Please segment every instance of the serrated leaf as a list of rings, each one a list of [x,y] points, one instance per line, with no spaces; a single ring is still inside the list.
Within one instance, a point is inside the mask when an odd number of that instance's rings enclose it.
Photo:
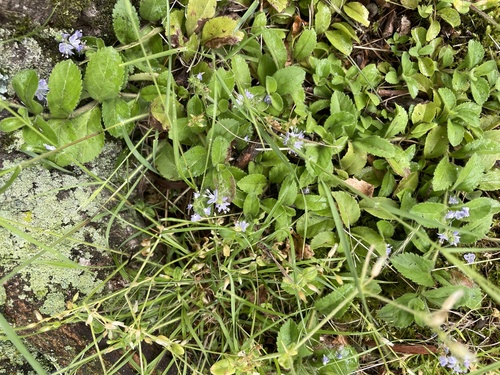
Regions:
[[[163,177],[167,180],[172,181],[176,181],[181,179],[181,178],[176,166],[174,152],[172,145],[168,141],[163,141],[160,145],[158,151],[155,161],[155,165],[157,169]]]
[[[242,89],[249,88],[251,87],[251,83],[252,79],[247,61],[239,54],[237,54],[232,58],[231,63],[232,71],[234,72],[234,76],[237,83]],[[267,81],[266,84],[267,86]]]
[[[294,45],[293,51],[293,55],[296,60],[301,61],[306,60],[312,53],[316,47],[317,39],[317,35],[314,29],[307,29],[302,32],[297,41]]]
[[[228,153],[230,145],[230,142],[225,138],[221,136],[217,136],[213,142],[211,148],[211,155],[212,165],[215,166],[220,163],[224,163],[228,157]]]
[[[48,84],[49,90],[47,97],[48,106],[52,117],[57,118],[66,118],[74,110],[79,102],[82,89],[82,80],[80,71],[74,62],[70,60],[66,60],[56,64],[51,73]]]
[[[473,154],[461,171],[458,174],[457,179],[452,189],[461,191],[472,192],[477,186],[481,180],[484,169],[481,156],[477,154]]]
[[[117,38],[122,44],[126,44],[134,42],[138,40],[139,22],[139,18],[136,10],[131,4],[130,0],[118,0],[115,5],[112,16],[113,20],[113,27]]]
[[[267,185],[267,179],[265,175],[259,174],[252,174],[242,178],[241,180],[236,183],[239,189],[248,194],[252,193],[257,195],[261,195]]]
[[[384,138],[391,138],[399,133],[403,133],[406,128],[408,124],[408,114],[404,108],[396,104],[396,108],[395,115],[384,135]]]
[[[490,87],[488,83],[484,78],[480,77],[476,77],[476,79],[472,81],[471,82],[471,91],[475,102],[479,105],[483,105],[488,99],[490,95]]]
[[[465,306],[471,309],[475,309],[479,307],[481,303],[483,297],[480,289],[476,287],[471,287],[459,285],[451,285],[425,291],[422,294],[424,297],[437,306],[442,307],[443,303],[454,293],[461,290],[463,294],[462,297],[457,300],[454,306],[455,308],[459,308]]]
[[[491,171],[484,174],[481,178],[479,184],[479,189],[485,191],[493,191],[500,190],[500,170],[496,169],[496,170]]]
[[[440,161],[437,166],[434,172],[434,175],[432,180],[432,184],[435,191],[442,191],[446,190],[451,187],[453,183],[456,179],[456,166],[448,161],[448,158],[443,157]]]
[[[187,176],[196,177],[202,175],[205,171],[206,166],[207,158],[208,157],[206,148],[202,146],[194,146],[179,156],[179,167],[182,171],[182,175]]]
[[[355,290],[355,286],[352,284],[345,284],[335,289],[333,292],[317,300],[315,304],[315,308],[322,314],[328,314],[334,309],[342,302],[347,301],[347,302],[344,306],[338,313],[333,316],[336,318],[341,318],[345,312],[349,309],[350,305],[349,303],[354,297],[353,295],[348,302],[347,297]]]
[[[410,213],[418,216],[426,220],[421,223],[430,228],[435,228],[439,227],[439,223],[443,222],[447,206],[443,204],[439,203],[431,202],[425,202],[414,205],[410,210]]]
[[[213,18],[207,21],[203,27],[201,40],[207,47],[216,49],[226,45],[235,45],[243,39],[244,33],[240,31],[237,31],[238,21],[228,16],[222,16]]]
[[[131,118],[130,108],[124,100],[120,98],[116,98],[114,99],[107,100],[102,103],[102,112],[103,122],[106,129],[111,135],[117,138],[123,138],[124,134],[123,133],[129,134],[134,127],[134,122],[125,122]]]
[[[481,107],[475,103],[471,102],[465,102],[456,106],[454,110],[455,115],[452,117],[457,121],[461,122],[464,126],[471,127],[476,127],[480,126],[480,121]]]
[[[76,158],[80,163],[86,163],[96,158],[100,153],[104,145],[104,135],[102,131],[101,118],[101,113],[100,108],[97,106],[92,109],[82,114],[71,120],[71,124],[74,129],[75,140],[79,140],[89,136],[89,138],[75,145],[77,149]],[[59,146],[63,146],[61,143]]]
[[[349,227],[356,223],[360,217],[360,209],[358,204],[356,200],[348,193],[340,191],[331,193],[336,202],[338,206],[339,211],[342,221],[346,227]]]
[[[395,151],[394,146],[387,140],[376,135],[372,135],[365,138],[358,139],[353,142],[356,147],[362,149],[368,153],[373,155],[387,158],[391,158],[395,156]]]
[[[383,207],[395,208],[399,208],[397,202],[391,199],[384,197],[373,197],[373,198],[361,200],[360,204],[360,208],[374,216],[378,218],[383,219],[391,220],[395,217]]]
[[[391,257],[391,262],[398,272],[408,279],[409,279],[420,285],[431,287],[434,286],[434,281],[431,275],[431,272],[433,268],[433,262],[418,255],[413,253],[404,253]]]
[[[284,95],[289,94],[293,96],[297,91],[303,91],[302,85],[305,79],[305,71],[298,67],[294,66],[290,66],[279,70],[272,76],[276,80],[277,86],[277,91],[280,95]]]
[[[292,205],[296,199],[298,194],[298,190],[297,185],[293,176],[290,176],[285,179],[281,185],[278,197],[278,201],[283,205]]]
[[[11,83],[17,95],[30,111],[35,114],[38,114],[42,112],[43,108],[40,103],[38,103],[33,99],[36,91],[38,87],[39,79],[37,72],[34,70],[23,70],[16,74],[13,78]]]
[[[468,68],[468,69],[472,68],[482,62],[485,52],[484,48],[480,42],[476,40],[472,39],[468,43],[468,48],[467,53],[463,61],[459,66],[458,69],[464,68]]]
[[[394,327],[403,328],[407,327],[414,322],[414,314],[403,309],[398,306],[392,304],[388,304],[378,311],[378,317]],[[408,306],[413,299],[418,297],[413,293],[407,293],[393,301],[395,303],[404,306]]]
[[[116,98],[120,92],[125,76],[125,68],[121,66],[122,60],[118,52],[113,47],[106,47],[92,54],[89,60],[86,71],[84,81],[85,87],[91,97],[100,102]]]
[[[281,39],[281,34],[278,30],[272,29],[265,29],[262,34],[265,44],[275,63],[278,69],[284,67],[288,57],[288,53],[282,38]]]
[[[425,141],[424,150],[424,157],[430,159],[439,157],[445,154],[448,148],[447,136],[446,127],[442,126],[436,126],[428,133]]]
[[[450,119],[448,119],[447,124],[447,133],[448,139],[450,144],[455,147],[459,145],[462,141],[464,137],[465,131],[464,127],[461,125],[454,122]]]
[[[289,369],[293,367],[293,359],[297,356],[298,352],[296,347],[299,337],[299,332],[297,324],[290,319],[281,327],[277,337],[277,350],[280,355],[278,359],[280,365],[284,367],[285,369]]]
[[[369,16],[369,12],[365,6],[358,2],[350,2],[344,5],[343,10],[347,16],[367,27],[370,25]]]
[[[155,22],[167,16],[168,12],[169,2],[164,0],[141,0],[139,11],[141,18],[153,22]]]

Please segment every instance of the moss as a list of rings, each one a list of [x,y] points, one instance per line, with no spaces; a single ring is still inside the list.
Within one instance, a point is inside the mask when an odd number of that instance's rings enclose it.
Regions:
[[[5,274],[21,264],[27,264],[18,272],[25,285],[26,298],[33,298],[33,306],[42,306],[39,311],[47,315],[57,314],[65,310],[65,303],[77,292],[82,296],[100,293],[103,289],[103,276],[94,266],[102,266],[105,258],[110,265],[109,258],[106,258],[106,239],[101,230],[95,228],[105,228],[105,224],[99,222],[84,226],[73,233],[73,229],[92,217],[106,204],[106,196],[102,195],[93,196],[95,189],[90,178],[86,174],[72,175],[46,169],[40,166],[35,166],[23,170],[8,190],[0,196],[0,217],[7,220],[21,232],[17,235],[0,227],[0,263]],[[109,155],[98,159],[91,167],[92,172],[103,177],[107,176],[112,172],[113,164],[110,155],[116,156],[119,152],[116,145],[108,144],[102,155]],[[6,180],[3,176],[0,180],[0,185]],[[8,166],[9,162],[4,162],[4,168]],[[44,244],[38,247],[35,242]],[[33,257],[40,255],[34,262]]]

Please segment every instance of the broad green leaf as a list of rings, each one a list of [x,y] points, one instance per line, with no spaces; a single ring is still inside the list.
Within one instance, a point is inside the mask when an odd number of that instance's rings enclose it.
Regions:
[[[278,201],[283,205],[292,205],[296,199],[298,194],[298,190],[297,185],[293,176],[288,176],[283,182],[280,187],[279,195],[278,196]]]
[[[401,0],[401,5],[406,8],[409,9],[413,10],[416,9],[419,3],[419,0]]]
[[[220,163],[224,163],[228,158],[228,154],[230,146],[230,142],[225,138],[221,136],[216,137],[211,146],[211,155],[212,165],[215,166]]]
[[[361,138],[354,141],[354,145],[358,148],[362,149],[368,153],[373,155],[388,158],[395,157],[395,151],[394,146],[387,140],[376,135],[372,135],[365,138]]]
[[[328,29],[331,23],[332,13],[328,5],[323,2],[317,2],[316,5],[316,9],[314,21],[314,26],[315,30],[318,35],[325,33]]]
[[[453,27],[458,27],[461,23],[460,15],[459,14],[455,9],[451,8],[443,8],[438,11],[438,15],[445,21]]]
[[[269,76],[268,76],[266,80],[266,91],[269,93],[273,93],[277,91],[277,87],[278,87],[276,80],[273,77]]]
[[[401,308],[396,305],[391,304],[387,304],[378,311],[378,317],[394,327],[403,328],[407,327],[414,322],[414,316],[412,313],[405,310]],[[407,307],[414,298],[418,298],[416,294],[412,293],[407,293],[393,301],[395,303]]]
[[[437,108],[436,104],[434,102],[430,102],[424,104],[420,103],[415,106],[412,113],[411,118],[413,124],[418,124],[423,122],[426,123],[430,123],[434,118],[436,114]]]
[[[182,171],[182,175],[187,176],[196,177],[201,175],[205,173],[207,158],[208,157],[206,148],[202,146],[194,146],[179,156],[179,164],[178,168]]]
[[[332,193],[333,197],[338,205],[338,208],[342,221],[346,227],[350,227],[357,222],[360,217],[360,209],[358,204],[356,200],[348,193],[340,191]]]
[[[484,48],[480,42],[474,39],[470,39],[468,43],[468,48],[467,53],[463,61],[458,68],[460,69],[465,68],[469,69],[474,67],[480,63],[481,63],[484,57],[485,52]]]
[[[293,362],[298,353],[296,346],[299,340],[299,330],[297,324],[290,319],[288,319],[285,324],[281,327],[277,337],[277,350],[280,355],[278,361],[285,369],[289,369],[293,367]]]
[[[253,193],[249,193],[245,198],[243,205],[243,211],[244,215],[248,218],[256,217],[259,213],[260,205],[260,199],[258,195],[258,194]]]
[[[227,359],[222,359],[213,364],[210,368],[210,371],[212,375],[230,375],[235,374],[236,370],[236,365],[233,360]]]
[[[443,303],[454,293],[461,290],[463,294],[461,298],[458,299],[453,307],[457,308],[465,306],[471,309],[476,309],[481,305],[482,295],[481,290],[477,287],[471,287],[460,285],[448,285],[437,289],[427,290],[422,293],[423,296],[438,307],[442,307]]]
[[[431,287],[434,286],[434,281],[431,275],[431,271],[433,270],[433,264],[432,260],[423,258],[423,257],[413,253],[404,253],[391,257],[391,262],[398,272],[408,279],[413,281],[419,285]]]
[[[66,148],[65,146],[75,141],[77,138],[73,124],[69,120],[55,119],[53,120],[48,120],[47,122],[54,131],[57,136],[58,143],[57,146],[64,148],[59,151],[53,156],[51,158],[54,162],[63,167],[75,162],[79,149],[80,145],[73,145]]]
[[[268,3],[278,12],[283,12],[286,8],[288,6],[289,0],[268,0]]]
[[[20,128],[26,125],[26,122],[19,118],[15,117],[9,117],[0,121],[0,131],[3,132],[11,132]]]
[[[296,230],[299,235],[304,238],[311,238],[315,236],[319,233],[335,228],[335,223],[333,219],[327,217],[309,213],[301,216],[297,221]]]
[[[117,39],[123,44],[128,44],[137,41],[140,24],[136,9],[131,4],[130,0],[118,0],[115,5],[112,16],[113,20],[113,26]]]
[[[40,103],[38,103],[34,100],[34,96],[36,91],[38,87],[39,79],[37,72],[34,70],[23,70],[16,74],[13,78],[11,83],[16,93],[19,98],[26,106],[32,113],[37,114],[41,113],[43,109]]]
[[[392,214],[385,209],[385,207],[394,208],[398,208],[397,202],[391,199],[383,197],[373,197],[375,198],[365,199],[361,200],[360,205],[359,203],[361,209],[380,219],[392,220],[394,218]]]
[[[471,102],[465,102],[456,106],[454,110],[454,114],[453,118],[457,121],[461,122],[464,126],[469,127],[480,127],[480,121],[481,107],[475,103]]]
[[[75,140],[84,139],[82,138],[88,137],[89,138],[73,146],[77,148],[76,155],[77,160],[81,163],[86,163],[96,158],[100,153],[104,145],[104,135],[101,123],[101,111],[98,105],[94,107],[94,108],[82,114],[71,120],[71,124],[74,129]],[[64,144],[59,143],[59,146],[63,146]]]
[[[450,144],[455,147],[459,145],[462,141],[465,133],[465,130],[463,126],[454,122],[450,119],[448,119],[447,124],[447,133],[448,139]]]
[[[216,0],[189,0],[186,10],[186,17],[185,26],[188,37],[197,30],[200,25],[203,25],[204,20],[211,18],[215,16]]]
[[[436,126],[429,132],[426,138],[424,148],[424,157],[430,159],[439,157],[445,154],[448,148],[447,135],[445,126]]]
[[[369,12],[365,6],[358,2],[350,2],[344,5],[343,10],[347,16],[367,27],[370,25],[369,16]]]
[[[456,181],[452,189],[455,190],[462,191],[471,192],[477,187],[481,180],[484,169],[482,163],[482,158],[477,154],[473,154],[466,164],[458,174]]]
[[[318,249],[321,248],[327,248],[331,249],[336,244],[338,244],[338,239],[332,231],[324,231],[326,232],[321,232],[314,236],[311,241],[310,244],[312,250]]]
[[[337,113],[343,111],[349,112],[355,116],[357,116],[357,111],[355,105],[352,100],[349,96],[339,91],[335,90],[331,97],[330,104],[330,111],[332,115]]]
[[[448,158],[443,157],[438,164],[434,172],[434,175],[432,180],[432,184],[435,191],[443,191],[449,189],[452,185],[456,178],[456,166],[449,162]]]
[[[207,47],[216,49],[226,45],[235,45],[243,39],[244,33],[237,30],[238,21],[228,16],[222,16],[220,17],[216,17],[208,20],[203,27],[201,40]]]
[[[301,34],[296,42],[293,47],[293,55],[296,60],[301,61],[305,60],[311,55],[314,50],[316,46],[317,40],[317,35],[314,29],[305,29]]]
[[[420,57],[419,59],[418,57],[418,62],[419,70],[424,76],[431,77],[437,69],[437,65],[436,62],[432,59],[428,57]]]
[[[366,247],[366,248],[374,246],[376,253],[382,256],[386,255],[386,244],[384,240],[376,231],[371,228],[364,226],[356,226],[351,229],[351,233],[357,238],[361,239]]]
[[[245,177],[238,181],[237,186],[244,192],[248,194],[255,193],[253,194],[261,195],[267,185],[267,179],[265,175],[259,174],[252,174]]]
[[[324,33],[332,46],[345,55],[348,56],[351,54],[353,48],[352,39],[343,32],[338,30],[329,30]]]
[[[290,66],[279,70],[272,76],[276,80],[277,86],[277,92],[282,95],[288,94],[292,95],[299,91],[303,91],[302,85],[305,79],[305,71],[297,66]]]
[[[486,173],[481,177],[479,184],[479,189],[485,191],[493,191],[500,190],[500,172],[499,168],[494,170]]]
[[[428,42],[436,38],[439,34],[441,30],[441,27],[440,22],[434,19],[431,19],[430,21],[430,25],[427,31],[426,36],[426,41]]]
[[[352,300],[354,296],[353,295],[349,301],[346,300],[349,295],[355,290],[355,286],[352,284],[345,284],[335,289],[333,292],[332,292],[321,298],[316,301],[315,306],[316,310],[320,313],[326,315],[328,314],[334,309],[342,302],[347,302],[344,306],[334,317],[337,318],[341,318],[345,312],[349,309],[350,305],[350,300]]]
[[[408,114],[404,108],[396,104],[395,116],[386,130],[383,138],[387,139],[395,136],[396,134],[404,132],[408,123]]]
[[[52,117],[57,118],[63,118],[68,117],[70,113],[74,110],[79,102],[82,89],[82,80],[80,71],[76,65],[72,60],[66,60],[56,64],[51,73],[48,84],[49,90],[47,97],[48,106]]]
[[[181,178],[176,166],[173,147],[169,142],[163,141],[160,145],[158,151],[155,161],[155,165],[157,169],[164,178],[170,181],[176,181],[181,179]]]
[[[112,47],[106,47],[92,54],[89,60],[86,71],[84,81],[85,87],[91,97],[100,102],[116,98],[120,92],[125,76],[125,68],[121,66],[122,60],[118,52]]]
[[[439,88],[438,91],[441,98],[445,106],[445,107],[448,111],[455,107],[456,105],[456,97],[452,90],[449,89],[445,87],[443,88]]]
[[[130,119],[131,115],[129,106],[123,99],[119,98],[107,100],[102,103],[102,112],[103,122],[106,129],[111,135],[117,138],[123,138],[123,132],[129,134],[134,127],[134,122],[125,122]]]
[[[251,87],[251,83],[252,79],[248,65],[247,61],[240,54],[236,54],[231,61],[231,65],[234,75],[236,82],[242,89],[246,89]]]
[[[353,143],[349,143],[347,152],[344,156],[340,161],[341,168],[351,175],[355,175],[363,169],[367,162],[367,152],[362,148],[355,147]]]
[[[279,30],[273,29],[265,29],[262,34],[265,44],[275,63],[277,68],[279,69],[284,67],[288,57],[288,54],[284,43],[282,38],[282,34]]]
[[[419,216],[425,220],[421,223],[425,226],[431,228],[436,228],[440,226],[437,224],[443,223],[446,211],[448,207],[442,203],[428,202],[424,202],[415,205],[410,209],[410,213],[414,215]]]
[[[168,12],[169,5],[168,1],[162,0],[141,0],[139,11],[141,18],[152,22],[155,22],[167,16]]]
[[[488,83],[484,78],[480,77],[476,77],[476,79],[472,81],[471,82],[471,91],[475,102],[479,105],[483,105],[488,99],[490,95],[490,87]]]
[[[460,238],[460,243],[466,245],[473,244],[482,239],[484,239],[488,232],[492,231],[491,230],[493,219],[493,215],[484,215],[484,216],[474,221],[472,221],[461,227],[464,232]]]

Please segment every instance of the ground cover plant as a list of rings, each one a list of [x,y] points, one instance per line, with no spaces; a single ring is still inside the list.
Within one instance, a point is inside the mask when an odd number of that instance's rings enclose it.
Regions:
[[[54,373],[77,373],[88,361],[102,358],[101,342],[106,342],[106,353],[115,351],[121,359],[112,366],[102,365],[102,373],[115,373],[127,363],[139,373],[248,374],[454,373],[493,374],[500,368],[498,342],[498,253],[497,244],[500,178],[497,162],[500,155],[500,94],[497,2],[404,0],[400,2],[242,1],[189,0],[171,3],[157,0],[141,0],[136,8],[129,0],[118,0],[112,15],[117,42],[113,47],[75,30],[61,36],[57,46],[65,58],[54,67],[50,77],[39,77],[35,70],[23,71],[11,79],[17,99],[0,103],[12,116],[0,121],[0,131],[22,134],[23,150],[33,155],[32,164],[44,159],[50,168],[78,169],[98,157],[107,141],[120,138],[126,147],[115,169],[121,180],[97,180],[102,189],[110,190],[118,203],[102,211],[116,221],[118,211],[135,210],[150,224],[128,238],[141,240],[141,249],[131,254],[122,249],[110,249],[117,265],[108,278],[121,277],[124,287],[114,292],[75,295],[58,314],[42,316],[30,329],[41,332],[76,322],[86,322],[94,338],[85,353]],[[2,317],[3,335],[22,349],[23,326],[11,329]],[[2,170],[5,192],[27,163]],[[162,355],[150,359],[142,350],[146,343],[162,347]],[[39,373],[46,373],[27,351],[23,353]],[[0,218],[0,225],[11,229],[13,224]]]

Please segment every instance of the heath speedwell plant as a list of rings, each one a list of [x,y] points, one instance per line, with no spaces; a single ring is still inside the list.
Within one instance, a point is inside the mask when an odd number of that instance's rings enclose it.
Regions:
[[[125,281],[122,290],[74,303],[63,322],[84,321],[93,332],[95,348],[103,338],[140,373],[255,374],[338,374],[415,371],[440,374],[497,371],[499,352],[488,349],[489,341],[472,325],[500,302],[500,294],[495,283],[496,241],[491,234],[497,229],[500,141],[499,121],[500,97],[498,51],[484,47],[477,37],[456,31],[474,14],[487,14],[494,1],[471,7],[463,2],[403,1],[399,4],[367,5],[351,1],[315,1],[223,2],[200,0],[173,2],[143,0],[137,10],[129,0],[118,0],[112,15],[117,45],[108,47],[98,38],[87,38],[79,31],[61,35],[59,50],[66,59],[56,64],[47,82],[33,70],[21,72],[11,80],[19,102],[0,102],[12,116],[0,121],[0,131],[22,133],[24,150],[36,153],[60,167],[80,167],[98,157],[109,137],[122,139],[127,150],[123,156],[134,171],[114,193],[138,211],[150,224],[134,235],[142,239],[142,249],[128,259],[116,256],[117,271]],[[141,343],[154,343],[164,349],[157,359],[147,358]],[[136,186],[146,179],[150,201],[134,201]],[[412,27],[398,26],[387,15],[397,11]],[[0,172],[18,174],[18,166]],[[56,317],[45,317],[41,324],[48,324]]]

